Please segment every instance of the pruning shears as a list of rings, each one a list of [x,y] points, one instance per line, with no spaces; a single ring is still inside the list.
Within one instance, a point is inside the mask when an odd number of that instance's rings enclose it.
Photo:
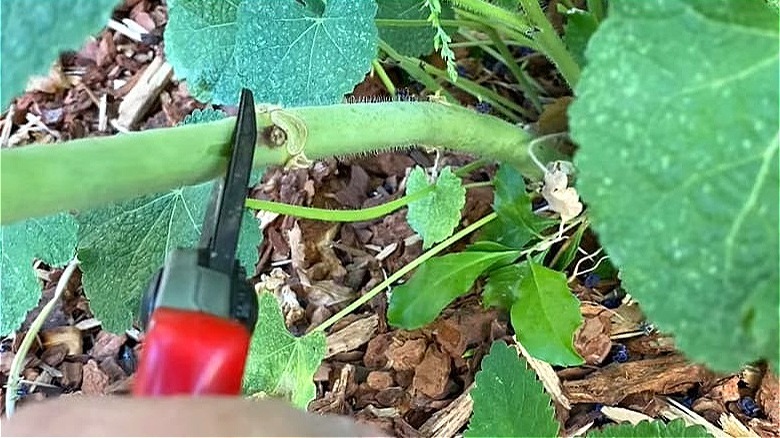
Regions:
[[[238,242],[256,140],[254,101],[251,91],[244,89],[241,93],[238,114],[233,134],[231,156],[225,176],[215,184],[205,217],[198,246],[194,248],[176,248],[169,253],[163,266],[153,275],[141,304],[141,321],[146,331],[133,391],[136,396],[191,395],[239,395],[251,335],[257,319],[257,298],[244,269],[236,258]]]

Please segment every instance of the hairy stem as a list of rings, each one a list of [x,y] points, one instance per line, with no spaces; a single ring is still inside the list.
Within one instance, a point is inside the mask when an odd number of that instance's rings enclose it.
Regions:
[[[56,286],[53,297],[47,302],[33,321],[25,335],[11,363],[5,395],[5,403],[8,418],[14,415],[18,389],[20,388],[21,376],[25,359],[43,324],[53,309],[58,300],[65,290],[72,275],[79,263],[78,259],[72,259],[63,272]]]
[[[110,203],[208,181],[225,172],[235,118],[231,117],[214,122],[151,130],[104,137],[92,137],[54,145],[34,145],[0,151],[0,218],[3,224],[62,211],[90,209]],[[530,135],[515,125],[453,105],[430,102],[387,102],[292,108],[285,110],[298,116],[307,127],[306,155],[313,160],[423,145],[470,153],[512,164],[530,178],[539,178],[541,174],[528,153]],[[290,157],[283,147],[271,148],[260,134],[253,167],[285,164]],[[552,149],[535,150],[536,158],[547,161],[560,158]],[[260,111],[257,115],[259,134],[271,124],[268,113]]]

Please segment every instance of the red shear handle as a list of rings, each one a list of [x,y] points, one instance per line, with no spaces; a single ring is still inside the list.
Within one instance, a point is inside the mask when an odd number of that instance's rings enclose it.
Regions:
[[[133,386],[133,393],[137,396],[182,395],[237,395],[241,392],[242,380],[251,334],[239,323],[204,313],[167,308],[159,308],[152,315],[144,342],[139,366]]]

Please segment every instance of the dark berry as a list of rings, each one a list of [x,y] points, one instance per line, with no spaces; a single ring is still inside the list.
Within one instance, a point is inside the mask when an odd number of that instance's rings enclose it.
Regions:
[[[584,281],[584,286],[591,289],[596,287],[600,281],[600,279],[599,275],[594,273],[589,273],[586,277]]]
[[[117,355],[117,359],[118,363],[123,370],[128,374],[133,374],[136,370],[137,364],[133,349],[131,346],[126,343],[121,346],[119,351]]]
[[[617,288],[607,294],[601,302],[603,306],[610,309],[614,309],[620,306],[624,297],[626,296],[626,292],[621,288]]]
[[[743,397],[738,400],[737,404],[741,411],[746,415],[752,418],[759,416],[761,412],[761,409],[751,397]]]
[[[26,386],[20,386],[16,391],[16,393],[17,397],[21,398],[26,396],[29,395],[29,388]]]
[[[691,409],[694,401],[694,399],[692,396],[688,395],[686,395],[681,401],[682,404],[688,408]]]
[[[490,113],[491,109],[492,109],[491,105],[487,102],[478,102],[475,107],[477,112],[485,114]]]
[[[469,76],[467,71],[465,67],[461,65],[459,65],[458,64],[457,69],[458,76],[463,77],[467,77]]]
[[[629,357],[629,354],[625,345],[621,344],[614,344],[612,348],[611,357],[613,362],[623,363],[628,361]]]

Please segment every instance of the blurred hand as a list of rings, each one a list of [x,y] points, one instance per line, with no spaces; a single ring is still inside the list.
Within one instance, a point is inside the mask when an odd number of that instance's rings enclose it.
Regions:
[[[171,397],[159,398],[91,397],[64,397],[22,406],[11,419],[2,421],[2,436],[340,436],[355,436],[374,437],[382,435],[368,426],[358,424],[348,417],[326,416],[301,411],[282,401],[274,400],[252,400],[235,397]]]

